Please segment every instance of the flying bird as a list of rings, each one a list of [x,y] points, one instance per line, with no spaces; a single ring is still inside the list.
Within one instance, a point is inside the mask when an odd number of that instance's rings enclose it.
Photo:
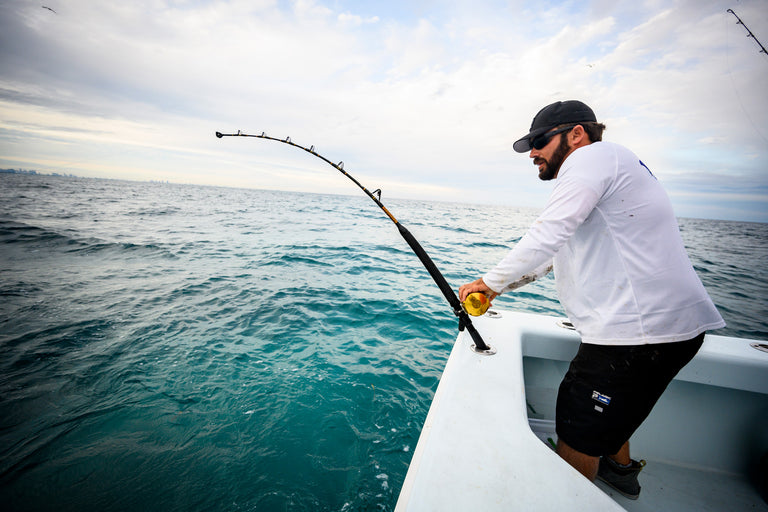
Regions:
[[[43,6],[45,5],[41,6],[41,7],[50,11],[54,13],[54,14],[58,14],[55,10],[47,6]]]

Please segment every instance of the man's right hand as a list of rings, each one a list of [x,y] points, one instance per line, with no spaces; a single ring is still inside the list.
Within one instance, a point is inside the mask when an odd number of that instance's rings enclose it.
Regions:
[[[479,292],[485,293],[488,298],[492,301],[498,294],[489,288],[485,283],[482,278],[480,278],[473,282],[462,285],[459,289],[459,298],[462,303],[470,293]]]

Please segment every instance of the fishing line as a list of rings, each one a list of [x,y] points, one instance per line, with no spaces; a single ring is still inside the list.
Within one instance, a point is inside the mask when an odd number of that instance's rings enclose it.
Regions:
[[[381,189],[370,191],[356,179],[344,170],[343,161],[335,163],[316,152],[314,146],[307,148],[291,141],[290,136],[283,139],[268,136],[263,132],[259,135],[241,133],[238,129],[238,133],[226,134],[216,131],[216,137],[248,137],[264,139],[280,142],[303,150],[322,160],[339,171],[359,187],[367,196],[373,200],[376,204],[397,227],[402,236],[425,267],[452,308],[454,313],[459,318],[459,331],[467,330],[474,341],[474,350],[479,353],[490,354],[494,352],[485,342],[474,326],[469,316],[451,287],[430,257],[415,238],[394,216],[381,201]]]

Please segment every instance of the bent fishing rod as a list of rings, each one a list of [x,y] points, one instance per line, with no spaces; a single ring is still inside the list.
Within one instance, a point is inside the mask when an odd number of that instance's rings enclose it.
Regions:
[[[467,330],[474,341],[474,351],[481,353],[492,353],[492,349],[485,343],[482,337],[473,324],[469,316],[453,290],[426,251],[410,232],[400,223],[381,201],[381,189],[371,192],[356,179],[344,170],[343,160],[337,164],[316,152],[314,146],[307,148],[291,141],[290,136],[283,139],[268,136],[263,132],[259,135],[241,133],[238,129],[237,133],[226,134],[216,131],[216,137],[249,137],[270,140],[286,144],[303,150],[324,161],[336,169],[358,186],[369,198],[373,200],[376,204],[398,228],[399,232],[420,260],[449,303],[459,320],[459,331]]]
[[[734,15],[738,21],[737,20],[737,24],[741,24],[747,32],[747,37],[755,40],[755,42],[761,47],[760,53],[764,53],[764,54],[768,55],[768,51],[766,49],[747,26],[741,19],[733,10],[729,8],[726,12],[728,12]]]

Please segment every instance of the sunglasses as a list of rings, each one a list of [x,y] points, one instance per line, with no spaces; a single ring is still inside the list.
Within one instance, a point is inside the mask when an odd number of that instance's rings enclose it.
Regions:
[[[550,141],[555,135],[560,133],[570,131],[575,125],[564,127],[542,134],[531,140],[531,147],[537,150],[543,149]]]

